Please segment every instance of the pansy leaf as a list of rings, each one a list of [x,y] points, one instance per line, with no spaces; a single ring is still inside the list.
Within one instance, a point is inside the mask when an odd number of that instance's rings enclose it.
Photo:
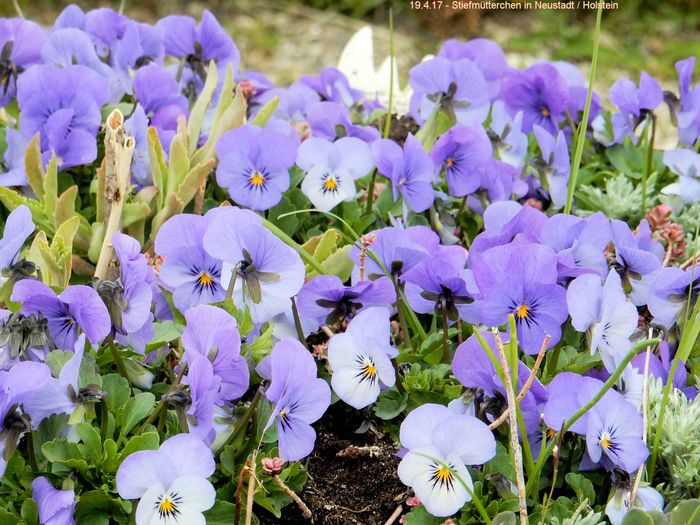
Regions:
[[[88,525],[108,525],[111,518],[119,523],[123,523],[127,517],[119,501],[109,496],[98,490],[94,490],[81,495],[75,509],[75,518],[78,523]]]
[[[149,392],[138,393],[135,397],[129,399],[124,406],[123,412],[121,414],[121,427],[120,431],[122,436],[127,435],[137,424],[148,416],[154,408],[155,402],[155,396]]]
[[[250,123],[257,126],[264,127],[267,123],[276,110],[279,103],[279,97],[275,96],[262,107],[257,113],[253,119]]]
[[[381,419],[386,420],[390,420],[396,417],[403,412],[407,405],[408,397],[405,393],[400,393],[396,387],[392,387],[380,393],[374,408],[375,415]]]
[[[235,514],[235,506],[233,503],[225,501],[217,501],[212,508],[205,512],[204,515],[207,525],[230,525],[232,522],[232,518]]]
[[[20,514],[26,525],[39,525],[38,514],[38,507],[36,501],[33,499],[25,499],[21,507]]]
[[[77,434],[85,445],[90,458],[94,461],[96,461],[100,459],[102,455],[102,445],[99,432],[88,422],[81,422],[76,427]]]
[[[37,197],[42,200],[44,196],[44,173],[40,142],[40,134],[38,131],[30,141],[25,152],[25,171],[27,176],[27,180],[29,185]]]
[[[187,124],[187,132],[189,149],[188,154],[191,156],[195,151],[198,145],[205,114],[211,104],[212,98],[218,83],[218,72],[215,61],[211,60],[209,64],[205,83],[196,101],[192,108]]]
[[[166,321],[153,323],[154,333],[153,337],[146,347],[146,351],[149,352],[181,337],[184,332],[185,328],[183,325],[168,320]]]
[[[132,453],[143,450],[155,450],[158,448],[160,441],[160,437],[158,433],[149,431],[139,435],[133,436],[127,443],[121,451],[119,457],[121,462]]]
[[[577,497],[580,502],[588,501],[590,502],[595,501],[595,490],[591,481],[581,474],[570,472],[566,474],[565,479],[567,483],[574,491]]]
[[[107,393],[104,401],[110,411],[115,412],[124,405],[129,398],[131,393],[131,389],[128,380],[118,374],[109,374],[102,377],[102,387]]]

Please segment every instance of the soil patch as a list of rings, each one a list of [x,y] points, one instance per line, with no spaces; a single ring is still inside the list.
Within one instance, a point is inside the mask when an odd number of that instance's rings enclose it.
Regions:
[[[314,525],[383,525],[410,493],[410,489],[401,483],[396,473],[399,460],[396,456],[397,446],[391,439],[385,436],[380,437],[371,430],[362,434],[353,433],[362,423],[354,415],[338,407],[338,402],[316,427],[317,437],[314,453],[306,460],[309,478],[301,497],[312,512]],[[257,509],[261,525],[287,525],[308,523],[302,517],[296,506],[292,504],[284,509],[282,518],[278,519],[262,510]]]

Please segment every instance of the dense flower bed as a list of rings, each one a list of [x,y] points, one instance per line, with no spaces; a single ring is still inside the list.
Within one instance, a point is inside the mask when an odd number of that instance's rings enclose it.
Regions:
[[[402,101],[398,87],[357,90],[339,69],[328,67],[287,87],[276,86],[261,73],[241,70],[238,48],[212,15],[167,17],[150,26],[107,9],[89,11],[69,5],[48,30],[24,19],[0,19],[0,69],[2,117],[0,200],[6,210],[0,249],[2,272],[0,346],[0,524],[251,524],[261,511],[279,516],[290,503],[311,517],[300,495],[307,476],[304,461],[314,450],[316,424],[333,403],[361,413],[368,427],[395,439],[399,478],[416,495],[391,520],[414,524],[525,523],[579,524],[691,523],[698,514],[700,447],[697,391],[700,273],[697,257],[700,214],[700,85],[692,85],[693,58],[678,62],[679,89],[664,93],[656,80],[643,72],[638,83],[622,77],[608,91],[611,112],[572,63],[538,62],[525,69],[510,68],[502,50],[490,40],[450,41],[409,73],[410,99],[406,114],[392,114]],[[679,136],[676,149],[655,150],[656,120],[669,114]]]

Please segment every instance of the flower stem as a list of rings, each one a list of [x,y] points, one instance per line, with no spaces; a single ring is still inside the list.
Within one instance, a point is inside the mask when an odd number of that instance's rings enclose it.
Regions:
[[[111,335],[107,339],[107,343],[111,353],[113,359],[115,364],[118,371],[121,376],[128,380],[127,371],[121,356],[117,348]]]
[[[291,300],[294,322],[297,334],[299,340],[306,349],[309,350],[309,348],[304,335],[300,317],[296,303],[295,298],[292,296]]]
[[[576,181],[580,167],[586,135],[592,101],[593,85],[596,73],[598,59],[602,17],[603,3],[600,3],[598,8],[594,36],[594,43],[588,89],[582,120],[579,125],[568,188],[567,199],[564,210],[566,214],[570,214],[576,185]]]
[[[32,471],[36,474],[39,471],[37,463],[33,438],[33,432],[29,431],[26,435],[25,440],[27,451],[27,453]]]
[[[443,363],[450,364],[449,341],[449,323],[447,310],[444,299],[441,310],[442,321],[443,327],[442,333],[443,332],[442,342],[443,346]]]
[[[653,157],[656,127],[656,120],[653,114],[651,114],[647,117],[649,121],[650,132],[647,150],[645,170],[642,179],[642,214],[646,213],[647,207],[646,208],[647,194],[647,181],[651,174],[653,163]]]

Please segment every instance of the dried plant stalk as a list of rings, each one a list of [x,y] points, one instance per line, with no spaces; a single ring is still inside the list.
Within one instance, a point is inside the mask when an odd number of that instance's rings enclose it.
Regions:
[[[115,272],[117,265],[111,241],[113,234],[120,230],[122,211],[129,185],[130,177],[130,170],[135,144],[134,138],[126,135],[124,128],[124,117],[119,110],[115,108],[106,120],[105,156],[103,167],[104,175],[103,215],[105,221],[105,229],[104,238],[95,271],[95,277],[106,280],[117,276],[109,274]]]

